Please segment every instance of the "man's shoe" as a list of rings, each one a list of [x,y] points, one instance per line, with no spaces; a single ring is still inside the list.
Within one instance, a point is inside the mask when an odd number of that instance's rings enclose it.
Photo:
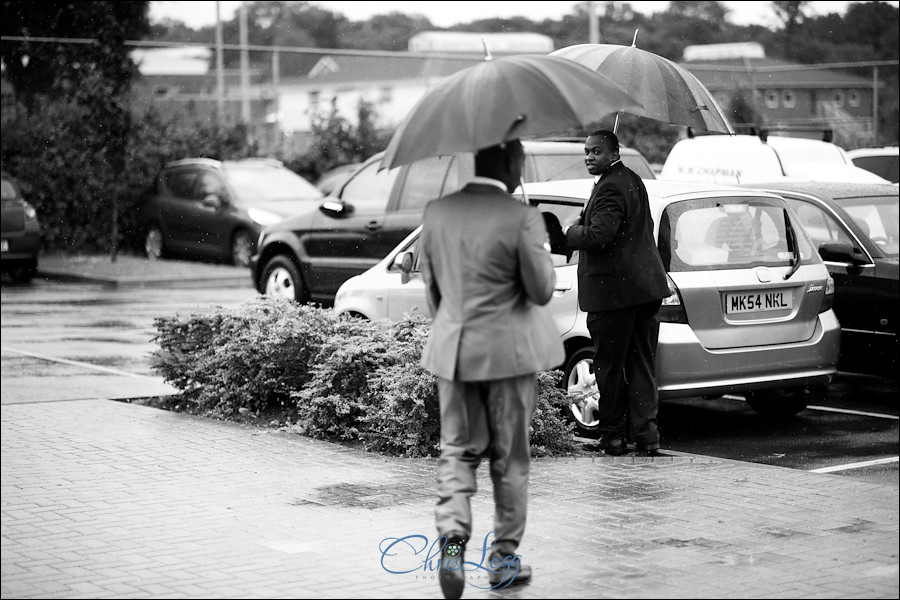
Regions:
[[[493,570],[489,571],[489,581],[492,585],[492,589],[501,589],[513,585],[519,585],[528,582],[532,576],[532,568],[527,565],[521,564],[517,558],[512,558],[495,568],[492,565]]]
[[[465,575],[463,570],[466,539],[456,534],[446,536],[446,543],[442,549],[440,564],[438,572],[439,580],[442,592],[445,598],[455,600],[461,598],[465,584]]]
[[[636,450],[636,454],[639,456],[644,456],[655,457],[664,456],[660,451],[660,446],[658,442],[644,445],[645,444],[638,444]]]
[[[605,454],[613,456],[620,456],[626,454],[629,450],[624,437],[620,436],[611,436],[601,435],[598,445],[600,449],[604,451]]]

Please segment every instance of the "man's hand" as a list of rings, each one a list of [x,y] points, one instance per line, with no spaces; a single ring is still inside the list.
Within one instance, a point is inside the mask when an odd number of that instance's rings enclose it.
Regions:
[[[571,226],[576,225],[581,225],[581,213],[577,213],[569,218],[564,222],[562,229],[563,233],[565,234]]]

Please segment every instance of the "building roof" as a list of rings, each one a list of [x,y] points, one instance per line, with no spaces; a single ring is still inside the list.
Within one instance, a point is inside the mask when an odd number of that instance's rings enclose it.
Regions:
[[[865,88],[873,86],[871,79],[853,74],[845,70],[818,68],[808,65],[778,59],[762,58],[735,58],[723,60],[683,62],[679,64],[693,74],[711,91],[747,88],[789,88],[793,89],[812,88]],[[780,70],[768,70],[777,66]]]
[[[206,75],[210,70],[210,63],[213,52],[208,48],[191,46],[189,47],[152,48],[139,48],[131,51],[131,56],[139,68],[141,74],[146,75]]]
[[[408,43],[408,47],[411,52],[456,52],[483,53],[485,46],[492,54],[525,53],[538,53],[545,54],[551,52],[555,49],[553,39],[546,35],[530,32],[486,33],[472,32],[436,31],[427,31],[412,36]]]
[[[322,57],[310,71],[308,77],[308,83],[333,84],[414,79],[441,78],[475,64],[484,57],[473,55],[469,58],[451,59],[439,58],[351,56],[336,55]]]

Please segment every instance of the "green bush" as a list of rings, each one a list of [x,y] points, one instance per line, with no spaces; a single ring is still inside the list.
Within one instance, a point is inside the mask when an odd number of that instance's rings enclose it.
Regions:
[[[330,311],[270,297],[259,297],[231,310],[222,309],[215,314],[155,319],[159,349],[151,354],[151,367],[181,391],[185,399],[198,405],[199,409],[226,416],[244,407],[254,413],[293,408],[292,393],[300,389],[307,382],[319,348],[338,326],[339,319]]]
[[[291,429],[319,439],[362,442],[369,450],[400,456],[435,456],[439,455],[440,426],[437,378],[419,365],[430,322],[420,314],[409,315],[397,323],[334,316],[331,310],[261,296],[235,309],[220,309],[214,314],[156,319],[158,350],[151,354],[151,366],[204,413],[227,418],[238,412],[269,413],[276,411],[291,414],[297,423]],[[538,375],[539,399],[532,425],[532,453],[536,456],[569,454],[574,450],[572,427],[565,419],[566,394],[557,387],[559,372]]]

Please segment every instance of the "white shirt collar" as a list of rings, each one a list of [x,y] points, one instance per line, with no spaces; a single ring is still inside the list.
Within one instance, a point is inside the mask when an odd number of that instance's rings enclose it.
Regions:
[[[468,182],[470,183],[486,185],[491,185],[500,188],[504,192],[508,192],[506,185],[502,182],[498,180],[492,178],[481,176],[475,176]]]

